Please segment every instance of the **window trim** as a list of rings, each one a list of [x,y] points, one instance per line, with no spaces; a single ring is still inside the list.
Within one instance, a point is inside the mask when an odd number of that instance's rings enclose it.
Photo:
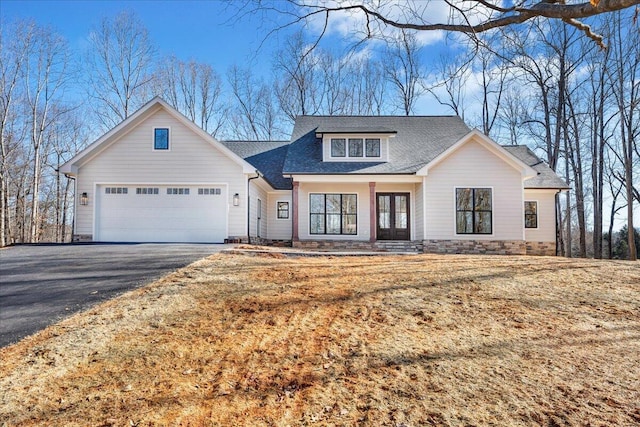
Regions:
[[[363,133],[361,134],[345,134],[333,135],[323,137],[323,161],[330,162],[379,162],[377,161],[387,162],[389,157],[389,138],[372,134]],[[368,156],[366,150],[367,144],[367,140],[377,140],[379,145],[378,150],[378,156]],[[357,140],[361,141],[362,151],[362,156],[350,156],[350,141]],[[333,141],[344,141],[344,156],[336,156],[333,146]]]
[[[308,228],[309,235],[316,236],[358,236],[358,210],[359,206],[358,201],[358,193],[308,193],[308,199],[309,229]],[[340,215],[340,233],[327,233],[327,220],[326,197],[329,195],[340,195],[340,214],[330,214],[333,215]],[[342,198],[344,195],[355,196],[356,205],[354,214],[345,214],[342,210],[343,205]],[[324,196],[324,213],[314,213],[311,209],[311,196],[318,195]],[[324,233],[318,233],[312,232],[312,220],[311,222],[312,215],[323,215],[324,219]],[[343,228],[343,219],[345,215],[350,215],[355,216],[355,228],[354,233],[344,233]]]
[[[480,185],[478,186],[458,186],[454,187],[453,196],[453,205],[454,211],[453,220],[454,234],[457,236],[494,236],[494,187],[492,186],[484,186]],[[460,189],[469,189],[473,190],[472,199],[475,207],[475,190],[480,189],[487,189],[491,191],[491,210],[482,212],[490,212],[491,223],[490,225],[490,233],[485,233],[469,232],[471,233],[458,232],[457,216],[459,211],[457,204],[457,191]],[[475,229],[475,215],[473,215],[472,229]],[[469,211],[463,210],[459,212],[467,212]],[[476,212],[475,209],[470,212]]]
[[[523,211],[524,217],[523,215],[524,223],[524,228],[530,230],[538,229],[539,227],[539,205],[538,200],[525,200],[523,206]],[[526,203],[535,203],[536,207],[535,212],[535,214],[527,214],[526,209]],[[527,215],[534,215],[535,217],[535,227],[527,227],[527,220],[526,222]]]
[[[172,137],[171,126],[158,126],[152,128],[152,147],[154,152],[166,152],[171,151],[172,141],[171,143]],[[165,128],[168,132],[167,137],[167,148],[156,148],[156,130],[160,130]]]
[[[289,220],[290,218],[290,201],[288,200],[276,200],[276,220]],[[279,210],[280,203],[286,203],[287,208],[286,211],[286,217],[280,217],[280,208]]]

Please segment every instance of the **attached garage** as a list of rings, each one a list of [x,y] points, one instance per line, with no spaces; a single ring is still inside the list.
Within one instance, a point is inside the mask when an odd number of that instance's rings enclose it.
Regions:
[[[222,243],[228,235],[228,186],[223,184],[186,185],[182,184],[168,185],[138,184],[125,185],[121,184],[113,185],[96,185],[96,207],[94,241],[123,242],[179,242]]]

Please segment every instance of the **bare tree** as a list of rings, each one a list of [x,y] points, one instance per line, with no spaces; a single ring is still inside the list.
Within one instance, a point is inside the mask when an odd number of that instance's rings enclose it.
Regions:
[[[46,135],[49,128],[65,110],[60,104],[58,99],[69,76],[67,68],[69,57],[68,47],[65,41],[50,29],[41,27],[33,27],[28,36],[27,49],[27,58],[23,70],[25,86],[25,94],[32,154],[32,170],[30,223],[29,241],[37,242],[39,238],[40,220],[39,206],[40,188],[42,177],[43,160],[47,157],[47,141]]]
[[[493,29],[514,26],[539,18],[552,22],[559,22],[576,28],[599,45],[604,46],[603,37],[592,30],[590,26],[580,21],[585,18],[629,8],[640,4],[640,0],[592,0],[585,2],[568,4],[564,1],[532,0],[519,0],[505,4],[498,0],[471,0],[462,2],[454,0],[430,1],[403,1],[367,0],[356,2],[320,2],[313,0],[300,0],[274,1],[254,0],[248,2],[247,13],[255,12],[255,9],[266,9],[280,13],[285,17],[285,22],[279,29],[299,23],[307,23],[313,20],[321,20],[322,31],[320,38],[324,35],[333,18],[347,13],[363,17],[360,32],[363,40],[379,37],[385,34],[387,28],[391,27],[404,30],[461,32],[473,36]],[[434,17],[434,8],[444,5],[447,13],[441,14],[449,18],[439,22]]]
[[[185,62],[180,60],[174,56],[169,56],[159,68],[155,84],[159,87],[158,93],[170,104],[203,129],[215,137],[219,134],[226,121],[227,108],[222,101],[222,82],[220,77],[210,65],[193,61]]]
[[[311,46],[307,44],[303,36],[302,32],[298,32],[288,39],[284,47],[275,55],[273,67],[277,77],[275,84],[275,94],[281,109],[292,123],[298,115],[310,115],[318,113],[323,102],[323,98],[328,92],[322,90],[322,70],[321,65],[322,57],[328,58],[326,54],[311,52]]]
[[[88,95],[93,100],[95,113],[105,129],[110,129],[125,119],[146,101],[150,92],[154,75],[152,71],[154,55],[154,48],[150,40],[147,29],[132,12],[122,12],[113,18],[104,18],[99,26],[91,32],[88,59]]]
[[[384,58],[384,74],[391,85],[395,90],[397,94],[397,100],[403,113],[407,116],[414,112],[415,105],[420,96],[426,91],[423,84],[423,78],[425,73],[420,58],[420,52],[421,50],[415,35],[411,32],[406,30],[402,30],[395,39],[390,40]]]
[[[635,196],[633,176],[635,163],[634,154],[637,149],[637,139],[640,135],[640,114],[638,110],[640,106],[640,50],[638,46],[640,42],[640,36],[637,31],[628,33],[622,31],[624,27],[623,19],[629,19],[621,14],[614,14],[611,19],[610,25],[615,35],[615,41],[612,47],[612,53],[614,60],[614,66],[609,69],[609,73],[612,90],[616,101],[619,121],[618,128],[620,139],[620,150],[615,152],[619,157],[624,167],[624,174],[619,174],[620,179],[624,184],[626,189],[629,259],[635,261],[637,257],[634,235],[634,227],[633,208]]]
[[[16,110],[20,103],[20,78],[22,74],[22,69],[26,60],[27,50],[25,43],[31,38],[27,35],[32,31],[33,24],[25,22],[16,22],[14,23],[2,23],[0,30],[0,247],[6,246],[9,242],[10,229],[9,212],[9,162],[11,154],[15,147],[15,130],[12,125],[16,118]]]
[[[279,128],[279,116],[274,103],[270,85],[255,78],[248,69],[242,69],[237,66],[232,66],[229,70],[227,75],[228,81],[233,97],[230,113],[232,138],[236,139],[257,140],[270,140],[283,137],[282,133]]]

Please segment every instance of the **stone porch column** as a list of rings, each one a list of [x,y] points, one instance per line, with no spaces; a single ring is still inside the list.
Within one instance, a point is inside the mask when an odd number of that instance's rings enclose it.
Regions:
[[[376,182],[369,182],[370,194],[370,242],[372,243],[376,241],[376,227],[377,223],[376,214],[376,201],[375,190]]]
[[[292,232],[292,241],[297,242],[299,239],[299,235],[298,228],[299,224],[298,213],[298,204],[299,198],[298,194],[299,190],[299,182],[295,181],[293,182],[292,197],[292,225],[293,229]]]

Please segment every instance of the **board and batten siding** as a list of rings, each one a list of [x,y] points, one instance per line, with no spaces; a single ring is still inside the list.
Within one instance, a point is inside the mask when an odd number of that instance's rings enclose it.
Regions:
[[[230,236],[246,236],[246,202],[246,179],[241,166],[213,146],[165,111],[160,109],[98,154],[79,167],[76,194],[86,192],[89,196],[89,206],[77,206],[76,221],[76,234],[93,234],[94,210],[96,197],[94,193],[96,184],[106,184],[116,186],[120,184],[193,184],[228,184],[227,201],[229,208],[228,230]],[[170,127],[169,150],[153,150],[153,130],[157,127]],[[234,207],[231,199],[236,192],[240,195],[240,206]]]
[[[470,140],[430,170],[424,180],[425,190],[425,239],[460,240],[524,240],[523,184],[521,173],[477,142]],[[455,189],[460,187],[473,188],[492,188],[492,223],[493,231],[492,235],[474,234],[456,234],[456,216]]]
[[[292,236],[292,218],[293,212],[291,190],[284,191],[272,192],[268,193],[267,214],[268,221],[267,230],[268,228],[267,238],[273,240],[291,240]],[[281,201],[289,203],[289,219],[278,219],[277,214],[277,203]]]
[[[537,201],[538,216],[537,220],[538,228],[525,228],[525,240],[529,242],[555,242],[556,238],[555,219],[555,195],[558,190],[552,189],[524,189],[524,201]]]

